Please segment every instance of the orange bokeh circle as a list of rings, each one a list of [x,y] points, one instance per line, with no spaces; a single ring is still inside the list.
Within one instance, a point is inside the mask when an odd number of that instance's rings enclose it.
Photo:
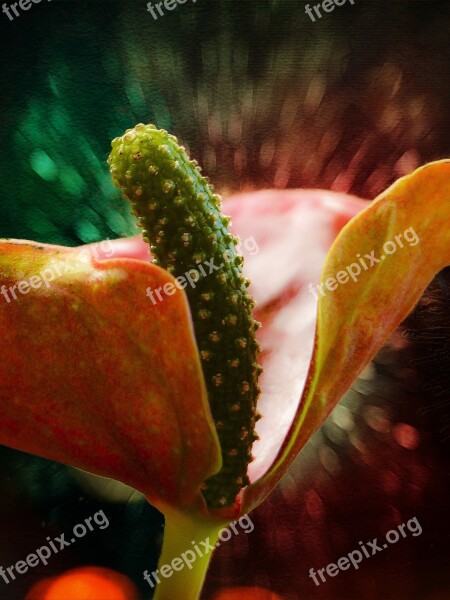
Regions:
[[[24,600],[138,600],[138,593],[133,583],[125,576],[107,569],[96,567],[84,567],[69,571],[60,576],[38,582],[29,592]]]

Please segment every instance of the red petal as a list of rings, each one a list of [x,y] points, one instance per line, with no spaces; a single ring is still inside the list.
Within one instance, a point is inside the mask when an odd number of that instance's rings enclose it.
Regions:
[[[207,403],[202,373],[185,296],[179,290],[154,306],[146,295],[146,288],[156,289],[174,280],[167,272],[143,261],[119,259],[98,262],[86,253],[23,242],[8,241],[0,244],[0,285],[4,285],[0,299],[0,382],[1,418],[0,443],[120,480],[144,492],[155,505],[167,502],[181,505],[193,502],[203,481],[220,467],[218,443]],[[34,282],[36,289],[26,285],[10,290],[19,281]]]
[[[252,447],[255,460],[250,466],[249,473],[252,481],[263,475],[275,458],[285,438],[296,412],[312,353],[316,316],[317,301],[308,290],[308,283],[318,284],[327,252],[342,227],[358,212],[367,206],[367,202],[348,195],[324,191],[304,190],[277,191],[273,190],[239,195],[224,202],[224,211],[233,216],[233,230],[239,234],[242,250],[246,258],[245,272],[252,282],[251,291],[256,301],[257,317],[262,323],[259,338],[264,349],[261,361],[264,369],[260,382],[263,391],[257,406],[263,417],[256,428],[261,439]]]
[[[95,258],[99,260],[113,258],[130,258],[143,260],[147,262],[151,261],[151,255],[149,249],[149,245],[143,241],[142,236],[134,236],[134,237],[111,240],[106,240],[81,247],[78,249],[88,251]]]
[[[367,269],[361,269],[358,281],[339,285],[319,300],[314,353],[302,398],[289,434],[272,467],[262,478],[245,490],[242,508],[244,512],[259,504],[282,477],[295,457],[314,431],[320,426],[365,365],[377,352],[385,340],[411,311],[436,273],[450,263],[450,161],[442,161],[428,165],[401,179],[358,215],[344,228],[329,253],[321,280],[325,281],[356,261],[358,257],[366,257],[372,253],[380,260]],[[396,239],[401,233],[403,237],[402,246]],[[395,256],[392,250],[392,241],[396,240]]]

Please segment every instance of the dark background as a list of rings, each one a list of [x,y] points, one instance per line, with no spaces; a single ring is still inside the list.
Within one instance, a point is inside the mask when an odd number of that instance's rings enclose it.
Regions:
[[[128,208],[110,181],[106,161],[111,139],[138,122],[151,122],[170,130],[181,139],[224,195],[241,190],[268,188],[318,187],[349,192],[371,199],[401,175],[428,161],[450,156],[450,6],[448,2],[354,0],[312,24],[301,1],[203,0],[188,2],[154,21],[143,2],[43,1],[11,22],[0,12],[0,105],[0,236],[71,245],[130,235],[137,230]],[[373,477],[353,465],[344,446],[338,450],[348,477],[325,492],[309,471],[293,476],[295,491],[288,501],[279,490],[268,505],[254,514],[260,533],[244,551],[238,539],[216,559],[205,594],[226,584],[258,583],[294,599],[444,600],[450,597],[448,503],[448,348],[435,346],[442,336],[448,338],[448,283],[441,282],[441,308],[431,320],[420,312],[413,326],[417,329],[415,355],[398,359],[411,361],[422,391],[427,382],[437,380],[442,389],[440,406],[424,424],[422,413],[432,391],[421,392],[411,413],[405,407],[411,382],[391,374],[404,391],[400,395],[392,382],[385,385],[382,402],[397,407],[391,417],[423,426],[427,443],[412,456],[396,455],[384,437],[368,445],[379,459]],[[8,566],[32,552],[49,534],[74,525],[103,507],[113,525],[53,559],[50,565],[6,587],[0,582],[0,598],[20,600],[33,581],[77,565],[100,564],[129,574],[148,597],[149,586],[142,582],[142,570],[155,567],[162,530],[162,516],[143,502],[111,504],[86,491],[65,467],[4,449],[1,455],[3,478],[0,500],[1,564]],[[399,549],[334,588],[315,590],[303,576],[309,567],[327,565],[325,546],[333,547],[335,529],[359,527],[369,538],[386,531],[391,508],[412,518],[418,510],[428,530],[421,543],[404,555]],[[399,496],[386,493],[382,468],[395,458],[401,466]],[[304,502],[314,494],[321,496],[327,518],[318,524]],[[408,485],[415,477],[422,486],[416,505],[411,505]],[[331,443],[324,433],[319,444]],[[375,400],[367,393],[365,407]]]
[[[1,152],[2,201],[0,207],[0,234],[70,244],[126,234],[134,229],[125,206],[110,181],[105,161],[113,138],[137,122],[151,122],[175,132],[185,142],[223,193],[247,188],[316,186],[352,192],[371,199],[396,177],[423,162],[448,155],[450,40],[450,9],[448,2],[356,0],[354,7],[347,3],[313,23],[306,15],[301,1],[201,0],[184,4],[154,21],[143,2],[42,1],[12,22],[1,13]]]

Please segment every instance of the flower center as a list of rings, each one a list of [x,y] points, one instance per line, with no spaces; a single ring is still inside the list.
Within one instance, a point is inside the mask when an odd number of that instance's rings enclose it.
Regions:
[[[209,403],[221,446],[223,462],[222,470],[204,483],[203,493],[209,507],[220,507],[232,505],[240,489],[248,484],[247,467],[251,459],[251,447],[257,437],[254,431],[257,418],[256,404],[259,393],[258,376],[262,370],[257,361],[259,346],[255,334],[259,324],[252,316],[254,302],[247,292],[249,282],[242,274],[243,259],[236,251],[237,240],[228,230],[230,219],[220,213],[221,197],[215,194],[195,161],[191,161],[175,137],[150,125],[140,124],[112,142],[112,151],[108,160],[114,182],[131,202],[135,213],[143,229],[144,240],[150,243],[155,263],[170,272],[187,294],[208,394]]]

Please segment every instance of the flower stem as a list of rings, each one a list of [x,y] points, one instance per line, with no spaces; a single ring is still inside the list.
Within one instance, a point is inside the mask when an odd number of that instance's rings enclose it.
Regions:
[[[215,547],[220,530],[228,523],[207,520],[195,516],[165,511],[165,526],[163,546],[159,561],[156,581],[159,580],[153,600],[199,600],[206,574],[212,555],[211,547]]]

